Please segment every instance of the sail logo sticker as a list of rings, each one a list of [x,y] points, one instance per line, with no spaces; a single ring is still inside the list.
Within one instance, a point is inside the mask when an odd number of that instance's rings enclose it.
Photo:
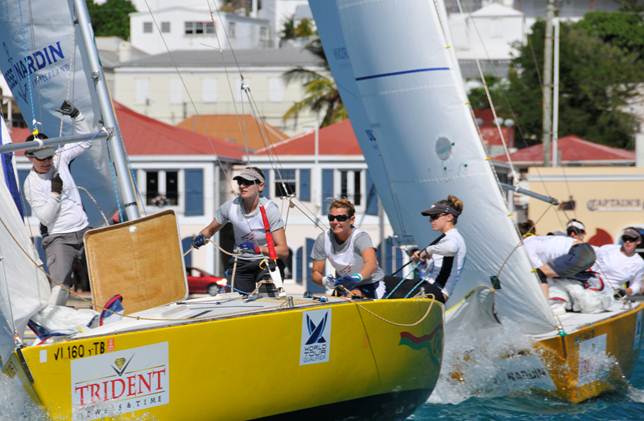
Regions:
[[[168,342],[159,343],[72,361],[71,370],[72,419],[92,419],[117,416],[123,414],[144,409],[168,404],[170,397],[169,389],[170,381],[168,350]]]
[[[321,363],[329,361],[331,334],[331,310],[328,309],[324,310],[303,312],[302,325],[300,359],[300,365]]]

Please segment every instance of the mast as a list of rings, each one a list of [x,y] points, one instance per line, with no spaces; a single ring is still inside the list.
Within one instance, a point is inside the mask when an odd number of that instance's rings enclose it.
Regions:
[[[551,162],[552,112],[551,99],[552,101],[552,36],[553,28],[552,23],[555,12],[555,0],[548,0],[546,19],[544,48],[543,91],[542,140],[544,154],[544,166],[549,166]]]
[[[558,151],[558,131],[559,97],[559,81],[560,37],[560,23],[559,18],[554,18],[554,69],[553,92],[553,105],[552,128],[552,166],[557,167],[559,162]]]
[[[127,162],[127,157],[123,144],[121,133],[114,112],[95,44],[88,11],[84,0],[74,0],[77,21],[85,48],[88,54],[88,59],[90,66],[104,126],[111,135],[108,139],[108,147],[113,160],[116,172],[120,198],[129,221],[139,217],[139,210],[137,206],[135,193],[132,185]]]

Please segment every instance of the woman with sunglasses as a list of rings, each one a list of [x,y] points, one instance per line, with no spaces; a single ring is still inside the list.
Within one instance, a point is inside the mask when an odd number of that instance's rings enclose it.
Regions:
[[[622,244],[612,244],[601,246],[596,249],[596,260],[595,264],[592,268],[593,271],[597,272],[608,285],[615,290],[616,296],[620,297],[627,295],[641,294],[643,285],[644,271],[644,260],[636,251],[641,243],[641,235],[638,229],[633,227],[628,227],[623,232],[621,238]],[[624,283],[628,283],[627,287],[623,289]]]
[[[378,264],[373,243],[368,233],[354,227],[355,217],[355,208],[352,202],[346,199],[333,200],[329,208],[328,217],[330,229],[317,237],[311,255],[313,260],[312,275],[313,281],[330,289],[339,289],[345,292],[349,291],[352,296],[368,298],[381,298],[385,289],[383,281],[384,273]],[[327,258],[335,270],[335,276],[325,276],[325,263]]]
[[[278,259],[277,263],[282,275],[284,266],[281,260],[288,256],[288,248],[286,240],[284,224],[278,206],[273,202],[261,196],[264,186],[265,178],[261,169],[254,167],[247,167],[234,177],[239,187],[239,195],[228,201],[218,208],[211,223],[203,229],[193,240],[193,248],[197,249],[206,244],[207,240],[227,224],[232,223],[236,248],[242,253],[237,262],[235,277],[235,289],[243,293],[252,293],[255,289],[258,281],[269,278],[268,270],[264,265],[260,266],[261,259],[257,259],[261,255],[269,255],[265,232],[265,228],[259,206],[264,206],[267,215],[269,228],[273,238]],[[231,278],[234,259],[230,259],[226,272]]]
[[[449,297],[460,277],[466,254],[466,243],[456,227],[457,221],[463,209],[463,202],[455,196],[449,195],[447,199],[437,201],[428,209],[421,212],[422,216],[429,216],[433,230],[442,233],[432,244],[422,250],[417,250],[412,253],[411,260],[420,261],[426,264],[428,268],[427,282],[421,285],[427,293],[433,294],[437,300],[445,303]]]

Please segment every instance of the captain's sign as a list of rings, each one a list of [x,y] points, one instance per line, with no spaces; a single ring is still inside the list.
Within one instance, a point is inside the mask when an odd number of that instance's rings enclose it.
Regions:
[[[152,407],[168,404],[170,397],[169,389],[170,377],[168,358],[168,342],[159,343],[72,361],[71,370],[72,419],[92,419],[117,416],[123,414]]]
[[[620,211],[624,212],[639,211],[643,210],[644,201],[636,198],[605,198],[603,199],[589,199],[586,204],[587,209],[590,211],[609,211],[611,212]]]

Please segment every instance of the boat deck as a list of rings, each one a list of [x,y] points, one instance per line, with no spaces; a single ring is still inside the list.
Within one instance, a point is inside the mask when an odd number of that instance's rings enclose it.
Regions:
[[[72,338],[81,338],[137,330],[182,324],[221,319],[244,315],[250,315],[280,310],[291,307],[288,298],[292,298],[292,308],[303,308],[322,305],[322,304],[347,302],[346,298],[327,297],[327,302],[323,303],[318,299],[297,297],[293,296],[275,298],[267,297],[262,297],[251,300],[236,293],[230,293],[217,296],[209,296],[185,300],[129,314],[121,319],[96,328],[91,329],[75,334]]]
[[[565,332],[572,332],[589,325],[597,323],[614,317],[637,307],[639,303],[626,302],[624,303],[619,302],[614,304],[611,311],[593,314],[566,312],[565,314],[557,316]],[[544,339],[560,333],[557,330],[549,333],[541,335],[536,335],[535,338],[540,339]]]

